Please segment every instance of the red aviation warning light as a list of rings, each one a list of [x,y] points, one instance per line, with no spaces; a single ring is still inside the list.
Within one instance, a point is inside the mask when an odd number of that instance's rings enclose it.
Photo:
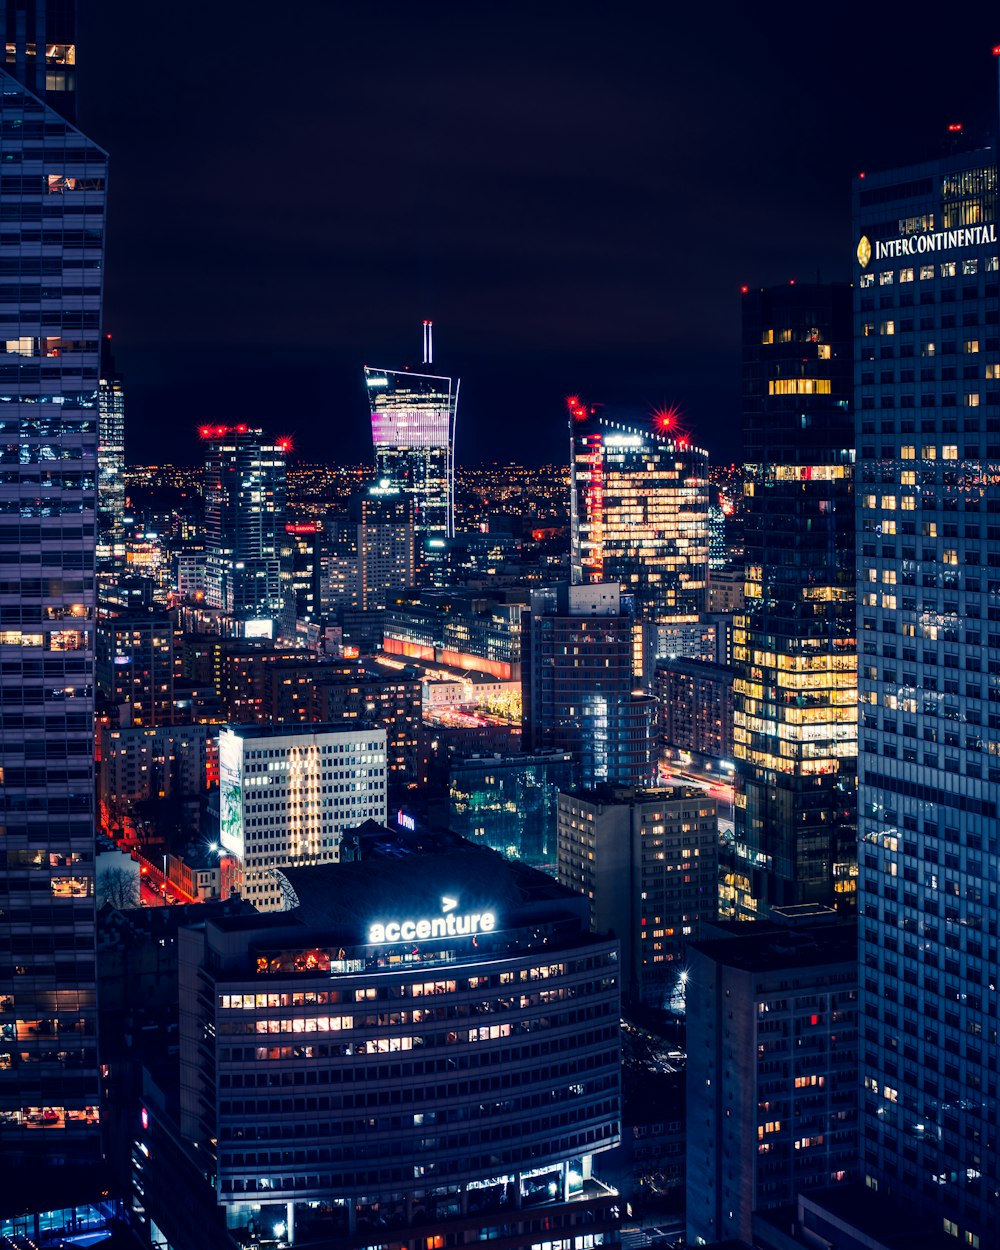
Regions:
[[[575,420],[582,420],[586,418],[587,414],[587,409],[578,396],[575,395],[567,397],[566,402],[567,408],[571,416]]]
[[[955,122],[948,124],[947,129],[949,133],[961,133],[963,128],[961,123]]]
[[[286,453],[292,452],[294,448],[293,439],[291,435],[284,435],[276,439],[276,445],[279,451]]]

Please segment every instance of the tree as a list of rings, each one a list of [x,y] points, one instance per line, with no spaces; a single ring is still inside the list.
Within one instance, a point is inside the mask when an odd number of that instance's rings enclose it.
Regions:
[[[118,911],[140,906],[140,896],[139,875],[123,866],[106,868],[98,875],[96,883],[97,903],[98,909],[106,902]]]

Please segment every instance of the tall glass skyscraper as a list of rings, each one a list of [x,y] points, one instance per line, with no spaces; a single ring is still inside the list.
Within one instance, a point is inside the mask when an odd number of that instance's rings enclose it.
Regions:
[[[851,412],[851,289],[847,286],[788,285],[743,295],[743,357],[747,463],[744,467],[745,605],[734,628],[734,722],[737,909],[744,918],[765,915],[770,907],[810,902],[854,906],[856,878],[857,667],[853,518],[853,424]]]
[[[1000,1220],[1000,1152],[997,1148],[998,910],[1000,859],[1000,249],[998,245],[996,151],[986,148],[862,178],[853,188],[857,254],[854,295],[858,465],[857,515],[861,733],[859,764],[859,906],[863,1048],[861,1053],[863,1170],[867,1183],[922,1211],[937,1229],[965,1248],[995,1246]]]
[[[124,392],[122,380],[115,367],[111,350],[110,335],[104,335],[101,342],[101,359],[99,387],[98,492],[97,566],[99,571],[113,573],[123,567],[125,560],[124,530],[125,489],[124,417]]]
[[[0,177],[0,460],[0,834],[0,1162],[5,1192],[19,1194],[32,1177],[44,1177],[53,1204],[59,1191],[55,1165],[93,1162],[99,1154],[94,884],[94,779],[93,770],[96,472],[106,154],[7,72],[0,71],[0,125],[4,160]],[[44,4],[6,5],[8,65],[41,86],[48,83]],[[52,99],[71,99],[62,69],[50,85]]]
[[[598,407],[575,406],[571,412],[571,487],[572,571],[574,584],[614,582],[633,599],[638,620],[694,617],[707,609],[709,526],[708,452],[638,423],[611,419]]]
[[[262,431],[241,424],[233,426],[211,425],[201,427],[200,434],[206,449],[204,480],[206,559],[206,605],[244,619],[280,620],[282,612],[281,547],[284,536],[286,500],[286,443],[265,438]]]
[[[365,380],[370,404],[377,479],[403,491],[413,500],[417,575],[418,584],[444,584],[447,540],[454,537],[454,442],[460,380],[427,372],[379,369],[365,366]],[[424,322],[424,368],[432,363],[430,323]]]

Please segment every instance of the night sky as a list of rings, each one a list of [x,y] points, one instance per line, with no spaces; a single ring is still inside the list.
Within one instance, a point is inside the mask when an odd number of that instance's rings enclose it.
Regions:
[[[302,460],[368,461],[372,451],[362,367],[419,364],[422,318],[435,320],[435,366],[462,377],[457,446],[459,462],[499,459],[536,463],[566,458],[564,396],[571,392],[626,413],[675,402],[694,436],[719,461],[740,457],[739,286],[851,277],[850,179],[859,172],[938,155],[952,120],[977,142],[992,141],[997,108],[996,61],[989,53],[1000,26],[979,4],[921,19],[912,6],[750,5],[585,3],[385,3],[338,0],[216,0],[197,6],[95,0],[83,15],[80,37],[80,125],[112,154],[105,317],[127,385],[127,459],[196,462],[198,422],[240,420],[294,436]]]

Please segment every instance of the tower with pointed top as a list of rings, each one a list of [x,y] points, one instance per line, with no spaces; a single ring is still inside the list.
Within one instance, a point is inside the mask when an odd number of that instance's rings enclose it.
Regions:
[[[454,536],[454,441],[460,379],[431,372],[433,361],[432,322],[423,322],[423,359],[420,372],[407,367],[399,370],[365,367],[365,379],[370,405],[377,480],[402,491],[413,501],[417,583],[441,585],[445,582],[448,540]]]

